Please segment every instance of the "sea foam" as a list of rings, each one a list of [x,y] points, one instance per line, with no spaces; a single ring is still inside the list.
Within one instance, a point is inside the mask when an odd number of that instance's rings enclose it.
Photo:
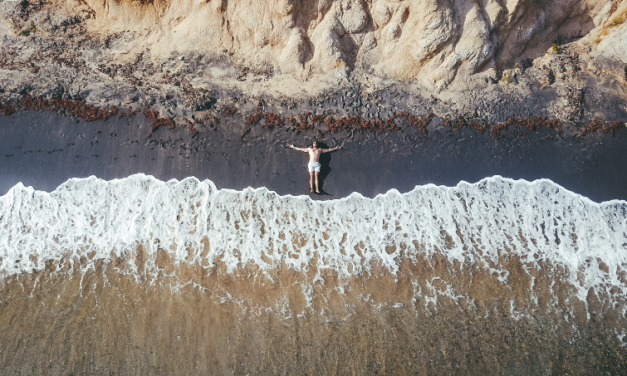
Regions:
[[[209,272],[219,263],[230,273],[254,263],[262,274],[280,266],[305,273],[315,263],[318,279],[324,270],[333,270],[340,279],[367,275],[374,264],[395,275],[403,259],[416,259],[434,254],[444,255],[451,263],[457,261],[465,268],[480,265],[505,284],[510,274],[501,264],[501,255],[516,255],[529,273],[549,263],[563,270],[564,281],[572,286],[578,299],[585,302],[590,289],[614,303],[627,297],[627,201],[612,201],[598,204],[545,179],[530,182],[494,176],[473,184],[462,182],[455,187],[425,185],[403,194],[394,189],[371,200],[356,193],[339,200],[316,202],[306,196],[281,196],[264,188],[243,190],[219,189],[209,180],[202,182],[194,178],[164,182],[150,176],[139,174],[118,180],[106,181],[95,178],[71,179],[49,194],[18,184],[0,199],[0,277],[43,270],[50,261],[84,259],[89,252],[89,263],[75,267],[90,268],[95,261],[108,262],[115,258],[123,258],[140,245],[146,254],[141,267],[131,258],[123,273],[158,275],[157,252],[166,251],[174,264],[200,265]]]

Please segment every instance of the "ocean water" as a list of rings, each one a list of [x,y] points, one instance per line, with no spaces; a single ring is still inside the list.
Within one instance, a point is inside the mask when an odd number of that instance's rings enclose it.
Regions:
[[[548,180],[517,181],[497,176],[472,184],[462,182],[454,187],[427,185],[402,194],[394,189],[371,200],[356,193],[339,200],[316,202],[306,196],[281,196],[264,188],[240,190],[219,189],[209,180],[162,181],[142,174],[118,180],[71,179],[49,194],[18,184],[0,199],[0,334],[0,361],[15,374],[80,373],[293,374],[440,374],[479,372],[490,374],[579,374],[624,372],[627,360],[627,201],[595,203]]]

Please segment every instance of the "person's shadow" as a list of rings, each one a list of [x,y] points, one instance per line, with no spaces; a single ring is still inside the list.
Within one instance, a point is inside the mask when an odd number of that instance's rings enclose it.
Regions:
[[[324,190],[324,182],[327,176],[330,174],[331,170],[330,163],[332,159],[332,152],[325,153],[321,153],[319,161],[321,165],[321,170],[319,174],[319,189],[321,195],[326,195],[333,196],[328,193]],[[324,142],[318,142],[318,148],[329,149],[328,145]]]

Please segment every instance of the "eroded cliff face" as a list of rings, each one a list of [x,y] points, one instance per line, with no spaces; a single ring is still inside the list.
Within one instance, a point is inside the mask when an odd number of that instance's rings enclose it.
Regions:
[[[602,24],[619,6],[620,2],[609,0],[392,0],[322,0],[316,1],[294,0],[236,0],[106,1],[87,0],[73,7],[93,14],[94,18],[87,23],[89,31],[105,34],[131,30],[141,35],[135,42],[119,47],[126,51],[142,52],[147,48],[157,55],[167,55],[172,51],[184,52],[191,50],[219,53],[225,51],[241,62],[259,67],[271,67],[280,72],[306,76],[313,73],[327,73],[344,76],[356,65],[378,75],[404,79],[418,79],[428,85],[447,86],[459,75],[464,77],[484,72],[497,76],[503,69],[510,69],[523,59],[540,57],[556,40],[569,41],[583,37]]]
[[[616,119],[627,116],[624,101],[627,91],[627,1],[621,0],[267,0],[146,0],[136,1],[56,0],[48,3],[0,0],[0,94],[7,96],[29,93],[34,96],[80,98],[101,105],[136,105],[142,108],[151,107],[165,117],[193,116],[194,112],[207,110],[222,99],[239,95],[296,99],[311,98],[349,86],[353,91],[370,93],[390,87],[427,98],[432,96],[451,105],[420,109],[425,113],[436,110],[463,117],[485,115],[485,121],[501,121],[505,114],[490,118],[490,103],[506,95],[518,98],[512,105],[537,94],[539,87],[552,92],[541,96],[547,110],[538,115],[572,121],[599,116]],[[346,99],[341,109],[347,114],[364,115],[371,107],[345,108],[358,102]],[[610,101],[614,107],[609,115],[598,103]],[[486,100],[481,110],[473,100],[477,96]]]

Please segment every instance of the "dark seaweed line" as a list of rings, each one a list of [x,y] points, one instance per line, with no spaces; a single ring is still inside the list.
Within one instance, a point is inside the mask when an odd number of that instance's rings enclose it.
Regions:
[[[400,129],[394,120],[403,118],[407,119],[411,125],[416,127],[425,135],[429,134],[427,128],[435,116],[432,112],[425,119],[404,111],[396,113],[386,120],[367,120],[357,115],[341,117],[336,120],[332,116],[316,115],[309,112],[304,113],[299,119],[294,116],[286,118],[272,112],[264,112],[260,106],[255,113],[246,117],[247,128],[241,133],[242,142],[245,142],[244,138],[250,131],[250,127],[258,124],[263,121],[262,127],[269,130],[284,127],[288,122],[292,128],[300,130],[312,130],[324,123],[330,132],[336,133],[341,130],[365,130],[375,133],[380,133],[387,130],[396,131]],[[5,116],[11,116],[20,111],[32,110],[37,111],[56,111],[90,122],[100,120],[104,121],[117,114],[119,119],[124,116],[133,116],[137,111],[120,112],[117,107],[111,106],[100,108],[88,104],[83,100],[50,99],[40,98],[24,95],[14,103],[7,103],[0,101],[0,113]],[[463,118],[459,118],[454,120],[444,119],[444,125],[453,129],[468,127],[475,129],[479,134],[483,134],[488,128],[491,135],[495,140],[499,140],[499,133],[511,126],[523,127],[531,131],[535,131],[543,127],[556,130],[559,134],[563,134],[563,123],[557,119],[546,120],[540,117],[534,117],[527,119],[521,119],[511,118],[492,127],[480,121],[475,120],[469,121]],[[602,131],[614,137],[616,128],[624,124],[618,120],[611,123],[595,118],[592,123],[585,127],[576,136],[581,137],[593,132]],[[171,130],[175,129],[176,125],[173,118],[169,117],[163,118],[159,117],[157,112],[146,108],[141,112],[152,121],[152,127],[148,137],[157,129],[164,126]],[[194,124],[202,124],[209,120],[216,124],[220,122],[216,116],[211,117],[193,122],[188,119],[184,118],[191,132],[196,136],[199,132],[194,128]],[[233,116],[238,112],[234,106],[224,106],[222,112],[229,116]]]
[[[29,95],[24,95],[14,104],[0,102],[0,113],[6,116],[10,116],[20,111],[48,111],[61,112],[65,115],[83,119],[87,122],[91,122],[100,120],[105,121],[111,117],[117,115],[119,119],[125,116],[132,117],[137,111],[128,110],[128,113],[124,112],[120,112],[118,108],[114,106],[110,106],[103,108],[99,108],[92,105],[88,104],[83,100],[68,100],[55,98],[51,99],[39,98],[33,97]],[[141,112],[152,121],[152,125],[151,132],[148,137],[158,128],[162,126],[166,126],[170,129],[175,129],[175,123],[173,118],[160,118],[157,112],[146,109]],[[189,128],[196,134],[197,132],[190,124]]]
[[[286,119],[275,113],[270,112],[264,113],[260,107],[257,112],[247,117],[246,125],[255,125],[263,120],[262,128],[271,129],[285,126],[286,121],[290,123],[293,128],[301,130],[310,130],[315,128],[316,124],[325,123],[330,131],[335,133],[340,130],[347,130],[351,129],[366,130],[376,133],[380,133],[386,130],[399,130],[394,120],[402,118],[408,119],[412,126],[416,126],[423,134],[428,135],[427,126],[435,116],[432,112],[425,118],[420,118],[407,112],[398,112],[385,121],[379,120],[366,120],[358,116],[343,117],[336,120],[330,116],[325,118],[324,115],[314,115],[308,112],[302,115],[300,122],[293,115]],[[491,135],[495,140],[499,140],[499,133],[511,126],[517,126],[524,127],[530,131],[535,131],[543,127],[556,130],[559,134],[563,134],[563,123],[557,119],[548,120],[537,116],[527,119],[519,119],[513,118],[491,127],[486,124],[476,120],[467,121],[463,118],[453,120],[443,119],[444,125],[453,129],[459,129],[463,127],[469,127],[474,129],[481,135],[489,128]],[[581,137],[589,133],[601,130],[615,136],[614,130],[624,123],[617,121],[609,123],[595,118],[591,124],[585,127],[576,136]],[[250,130],[250,126],[242,135],[242,139]]]

